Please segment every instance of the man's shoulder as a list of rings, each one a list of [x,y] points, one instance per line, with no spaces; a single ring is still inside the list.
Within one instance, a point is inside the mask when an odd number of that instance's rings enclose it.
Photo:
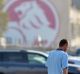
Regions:
[[[68,56],[67,52],[64,52],[63,50],[62,55],[62,56],[67,57],[68,57]]]
[[[49,51],[48,55],[52,55],[52,54],[56,53],[56,50],[52,50],[50,51]]]
[[[58,53],[64,56],[64,55],[67,56],[68,56],[67,52],[65,52],[62,50],[58,50],[59,52]]]
[[[53,53],[57,54],[55,53],[59,54],[57,53],[64,55],[68,55],[67,52],[63,52],[65,51],[54,49],[56,50],[52,50],[48,53],[51,54],[55,54]]]
[[[56,49],[55,49],[51,51],[49,52],[51,53],[56,53]]]

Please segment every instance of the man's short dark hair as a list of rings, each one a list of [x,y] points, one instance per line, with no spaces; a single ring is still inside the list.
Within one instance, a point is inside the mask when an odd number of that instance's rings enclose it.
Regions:
[[[68,43],[67,39],[62,39],[59,44],[59,47],[61,47],[65,45],[65,44],[69,44]]]

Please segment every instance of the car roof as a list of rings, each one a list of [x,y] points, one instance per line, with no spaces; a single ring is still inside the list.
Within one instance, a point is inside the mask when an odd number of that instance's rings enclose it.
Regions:
[[[80,68],[80,65],[72,64],[68,64],[68,66]]]
[[[0,48],[0,52],[23,52],[36,53],[41,54],[47,57],[48,57],[48,54],[45,53],[41,51],[39,51],[39,49],[34,50],[36,49],[33,50],[28,48]]]
[[[80,57],[76,56],[69,56],[68,60],[69,58],[69,60],[80,61]]]

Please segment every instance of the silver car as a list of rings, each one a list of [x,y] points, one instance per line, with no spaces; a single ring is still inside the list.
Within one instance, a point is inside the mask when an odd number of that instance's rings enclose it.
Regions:
[[[12,50],[5,49],[7,50],[1,50],[0,53],[0,74],[47,74],[47,67],[45,65],[47,59],[47,55],[44,53],[39,51],[29,50],[16,50],[18,49],[14,50],[10,49]]]
[[[47,72],[47,68],[45,64],[48,56],[49,55],[42,52],[33,50],[18,49],[14,49],[10,48],[12,49],[7,50],[9,49],[1,49],[0,52],[0,74],[49,74]],[[80,74],[80,67],[79,66],[75,66],[72,62],[69,61],[69,74]]]

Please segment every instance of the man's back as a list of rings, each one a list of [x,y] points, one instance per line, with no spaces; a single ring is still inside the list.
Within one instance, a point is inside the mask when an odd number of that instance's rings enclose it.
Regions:
[[[48,70],[48,74],[63,74],[63,69],[66,68],[68,63],[67,64],[67,60],[68,56],[67,58],[67,53],[63,52],[65,51],[59,50],[53,50],[55,51],[51,51],[49,54],[49,56],[47,62]]]

